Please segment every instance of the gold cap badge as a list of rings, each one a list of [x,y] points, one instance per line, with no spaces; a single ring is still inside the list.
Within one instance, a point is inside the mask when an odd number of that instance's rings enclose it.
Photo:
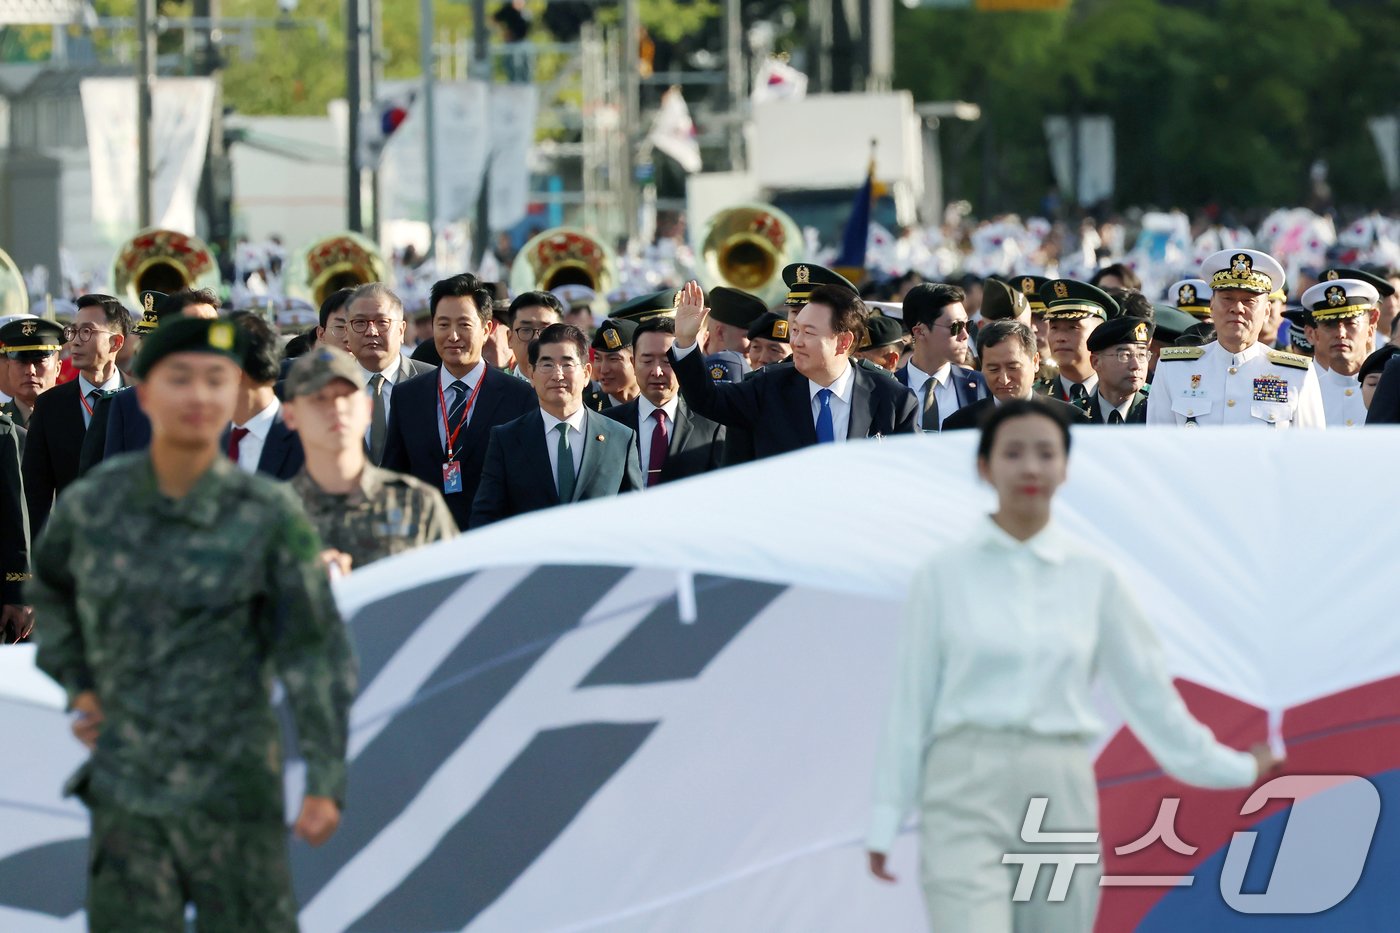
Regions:
[[[808,284],[810,281],[810,271],[808,267],[804,265],[799,265],[795,274],[795,282],[798,284]]]
[[[1345,304],[1347,299],[1347,295],[1344,288],[1338,285],[1335,285],[1328,288],[1325,293],[1326,300],[1329,306],[1336,307]]]
[[[784,340],[788,339],[789,333],[789,322],[783,318],[774,322],[772,329],[772,335],[774,339]]]
[[[1067,298],[1069,294],[1068,285],[1062,281],[1056,281],[1053,286],[1053,290],[1057,298]]]
[[[1186,284],[1179,289],[1178,304],[1193,304],[1197,299],[1197,295],[1194,286]]]
[[[1146,323],[1140,323],[1135,328],[1133,334],[1135,341],[1141,343],[1148,343],[1148,329]]]
[[[603,331],[603,340],[606,348],[610,351],[615,351],[621,348],[622,344],[621,338],[617,330],[613,328],[608,328]]]
[[[1335,280],[1340,278],[1340,274],[1337,270],[1333,269],[1326,272],[1326,278],[1329,280]]]
[[[227,351],[232,349],[234,345],[234,333],[232,324],[225,322],[218,322],[210,326],[208,334],[208,343],[213,348]]]

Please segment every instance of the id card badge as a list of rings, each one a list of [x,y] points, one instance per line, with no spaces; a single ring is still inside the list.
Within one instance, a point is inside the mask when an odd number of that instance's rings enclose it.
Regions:
[[[443,476],[443,493],[462,493],[462,484],[460,463],[454,460],[450,460],[443,464],[442,470]]]

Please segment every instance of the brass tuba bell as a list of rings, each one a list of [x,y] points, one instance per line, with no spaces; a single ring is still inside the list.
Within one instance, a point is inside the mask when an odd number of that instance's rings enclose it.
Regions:
[[[534,290],[549,291],[564,285],[581,285],[595,291],[601,300],[611,289],[616,276],[616,263],[612,252],[606,245],[578,229],[561,227],[545,231],[530,239],[520,250],[511,266],[509,284],[512,295]]]
[[[781,303],[786,290],[781,278],[781,270],[796,258],[796,253],[803,245],[801,231],[788,215],[770,204],[745,203],[718,212],[708,221],[698,242],[697,252],[702,264],[702,284],[706,290],[721,285],[742,290],[758,297],[771,307]]]
[[[28,312],[29,300],[27,285],[20,271],[9,255],[4,250],[0,250],[0,315],[20,315]]]
[[[373,282],[389,283],[388,267],[379,251],[371,241],[360,235],[348,231],[315,241],[296,254],[287,273],[288,290],[291,294],[305,298],[318,307],[334,292],[347,287],[355,287]]]
[[[143,231],[124,243],[114,259],[112,272],[113,294],[132,308],[139,307],[141,292],[154,291],[169,294],[188,288],[217,288],[220,283],[219,268],[209,247],[199,238],[170,230],[153,228]]]

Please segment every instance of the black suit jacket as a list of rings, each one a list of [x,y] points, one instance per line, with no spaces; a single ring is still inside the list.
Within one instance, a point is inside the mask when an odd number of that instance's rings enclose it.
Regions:
[[[810,381],[793,366],[770,366],[738,384],[713,382],[698,350],[678,359],[669,351],[684,400],[693,411],[720,424],[753,430],[754,457],[774,456],[818,443],[811,408]],[[916,432],[917,413],[915,395],[888,374],[878,375],[852,363],[853,383],[848,439]]]
[[[978,371],[965,367],[954,365],[951,368],[950,377],[958,402],[959,410],[990,396],[990,391],[984,376]],[[900,383],[905,385],[914,393],[917,401],[918,393],[922,387],[909,384],[909,367],[907,363],[894,374]],[[952,413],[941,419],[945,422]]]
[[[1391,424],[1400,423],[1400,354],[1387,361],[1367,414],[1366,424]]]
[[[46,521],[55,497],[77,478],[83,443],[88,430],[84,422],[79,380],[75,378],[69,382],[56,386],[38,396],[29,424],[22,465],[28,514],[32,536],[36,538]]]
[[[691,411],[683,399],[679,399],[675,420],[669,443],[668,453],[657,482],[664,483],[706,473],[722,465],[726,433],[725,427]],[[639,398],[607,409],[601,414],[626,426],[634,432],[640,461]]]
[[[297,433],[288,427],[283,419],[283,411],[279,408],[264,443],[257,467],[258,473],[280,480],[289,480],[298,474],[304,466],[304,452]]]
[[[1146,393],[1139,391],[1135,395],[1129,407],[1128,415],[1123,423],[1128,424],[1146,424],[1147,403],[1148,397]],[[1089,403],[1087,413],[1092,424],[1096,425],[1107,426],[1100,408],[1100,396],[1096,391]]]
[[[29,573],[28,557],[30,537],[20,465],[19,427],[6,415],[0,414],[0,605],[23,605],[23,584]],[[3,641],[4,631],[0,629],[0,641]]]
[[[474,528],[529,511],[560,505],[556,483],[551,469],[541,412],[537,410],[491,430],[484,466],[471,513],[469,527]],[[605,497],[643,487],[634,433],[622,424],[585,408],[584,445],[573,501]]]
[[[995,400],[990,396],[958,411],[943,421],[942,431],[975,428],[980,428],[982,420],[995,408]],[[1050,397],[1039,396],[1037,400],[1053,407],[1058,407],[1064,411],[1072,425],[1089,423],[1089,416],[1081,409]]]
[[[446,458],[439,436],[441,415],[438,391],[440,370],[435,369],[406,381],[395,388],[388,427],[383,467],[412,475],[438,490],[443,486],[442,468]],[[460,529],[467,528],[485,460],[491,429],[539,409],[537,397],[531,384],[487,365],[470,418],[457,441],[457,459],[461,469],[462,492],[443,495]]]

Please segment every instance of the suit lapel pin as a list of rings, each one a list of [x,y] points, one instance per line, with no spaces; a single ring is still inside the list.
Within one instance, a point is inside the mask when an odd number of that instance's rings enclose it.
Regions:
[[[605,442],[605,436],[601,434],[595,436],[598,442]]]

